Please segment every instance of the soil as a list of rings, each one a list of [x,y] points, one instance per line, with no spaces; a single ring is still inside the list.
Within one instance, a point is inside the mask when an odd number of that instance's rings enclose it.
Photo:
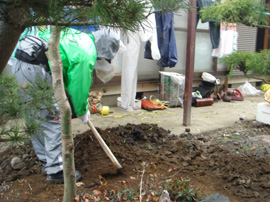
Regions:
[[[123,168],[120,172],[115,168],[96,140],[91,131],[87,131],[78,135],[74,138],[75,148],[75,161],[76,169],[80,171],[83,177],[77,185],[77,192],[81,197],[86,193],[91,194],[98,190],[118,190],[122,187],[137,189],[142,176],[138,172],[143,170],[142,162],[146,162],[155,165],[155,172],[171,178],[190,178],[190,182],[202,196],[214,193],[221,193],[228,197],[231,202],[265,202],[270,201],[270,158],[269,151],[270,135],[270,126],[251,120],[239,120],[231,127],[216,130],[195,135],[189,132],[175,135],[169,131],[154,124],[130,124],[104,129],[96,128]],[[50,184],[46,182],[46,177],[42,172],[42,165],[37,161],[31,144],[27,144],[19,150],[9,149],[0,155],[0,172],[1,176],[0,197],[1,202],[11,201],[30,202],[48,202],[61,201],[64,188],[62,184]],[[13,156],[20,156],[23,160],[24,166],[19,170],[12,169],[9,162]]]

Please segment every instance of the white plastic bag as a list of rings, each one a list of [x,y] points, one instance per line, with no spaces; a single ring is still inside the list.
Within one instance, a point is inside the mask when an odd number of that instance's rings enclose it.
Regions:
[[[160,99],[163,101],[169,101],[170,108],[171,107],[176,107],[182,105],[184,101],[185,85],[185,75],[180,74],[178,73],[170,72],[166,72],[160,71],[161,76],[161,80]]]
[[[202,77],[203,80],[206,81],[217,84],[217,85],[220,84],[220,80],[215,77],[209,73],[205,72],[203,72],[201,77]]]
[[[97,60],[95,66],[97,76],[104,84],[111,80],[114,76],[116,65],[115,59],[111,60],[111,63],[110,63],[104,59],[100,59],[102,60]]]
[[[258,90],[247,81],[246,80],[245,84],[242,85],[237,88],[241,93],[244,96],[257,96],[261,94],[261,92],[262,91]]]

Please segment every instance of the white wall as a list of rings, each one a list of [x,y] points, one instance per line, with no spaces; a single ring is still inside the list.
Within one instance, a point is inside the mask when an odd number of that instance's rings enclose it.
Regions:
[[[197,27],[196,36],[195,59],[195,65],[194,70],[195,72],[208,71],[212,70],[212,59],[211,55],[212,49],[211,41],[210,40],[209,27],[208,23],[201,23],[200,20]],[[178,72],[184,74],[185,72],[186,58],[187,34],[188,13],[184,11],[180,11],[174,15],[174,24],[177,47],[178,57],[178,61],[177,65],[173,68],[165,68],[165,71],[169,71]],[[140,54],[138,64],[138,73],[139,79],[154,78],[159,78],[159,72],[160,68],[155,64],[158,62],[144,58],[144,47],[145,43],[141,43]],[[117,66],[116,73],[121,74],[121,68]]]

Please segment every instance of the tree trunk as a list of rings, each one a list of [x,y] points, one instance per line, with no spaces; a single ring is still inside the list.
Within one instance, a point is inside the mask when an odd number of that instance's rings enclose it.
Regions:
[[[71,127],[71,109],[67,98],[65,93],[63,79],[63,68],[59,50],[59,46],[61,29],[60,27],[52,26],[51,31],[51,36],[49,42],[49,48],[47,56],[50,62],[51,66],[53,82],[54,92],[58,105],[60,112],[61,119],[62,137],[62,154],[63,158],[64,178],[64,184],[65,188],[64,193],[64,202],[72,202],[75,196],[76,192],[76,181],[74,159],[74,145],[72,132]]]
[[[0,51],[1,55],[0,60],[0,75],[1,75],[9,59],[13,52],[20,37],[20,36],[24,30],[25,29],[24,24],[26,21],[26,19],[24,15],[24,10],[21,8],[15,8],[8,11],[7,21],[0,21]]]
[[[1,75],[9,59],[12,54],[21,35],[25,28],[25,26],[24,25],[27,19],[25,15],[25,11],[24,9],[19,7],[15,7],[10,9],[6,11],[7,15],[6,20],[4,21],[0,21],[0,51],[1,55],[0,60],[0,75]]]

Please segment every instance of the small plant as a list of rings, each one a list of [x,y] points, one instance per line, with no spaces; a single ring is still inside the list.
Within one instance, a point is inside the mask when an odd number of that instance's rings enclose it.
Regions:
[[[107,191],[108,187],[106,187],[108,184],[103,177],[102,187],[99,188],[106,191],[102,191],[94,190],[92,195],[87,195],[87,197],[83,197],[94,201],[109,201],[113,202],[124,201],[139,202],[154,201],[159,202],[161,197],[163,197],[163,193],[167,193],[171,201],[182,202],[195,202],[200,196],[199,191],[191,185],[189,178],[181,178],[173,177],[180,171],[176,169],[170,169],[167,174],[172,174],[168,177],[163,174],[157,173],[157,168],[155,164],[149,164],[144,162],[142,170],[138,172],[138,178],[132,177],[131,180],[135,180],[139,182],[139,185],[136,187],[130,187],[128,182],[122,180],[120,189]]]
[[[221,139],[222,143],[226,143],[228,139],[226,137],[222,137]]]
[[[239,140],[240,138],[240,137],[236,135],[232,135],[231,133],[230,138],[232,139],[234,139]]]
[[[147,146],[148,150],[152,150],[153,148],[151,144],[147,144]]]
[[[245,145],[241,147],[243,148],[242,149],[246,152],[250,151],[249,150],[249,147]]]
[[[182,179],[184,178],[179,178],[181,179],[172,179],[166,182],[168,183],[163,185],[165,186],[163,188],[167,190],[170,194],[171,199],[174,201],[188,202],[192,202],[196,201],[197,198],[198,200],[199,195],[196,190],[192,186],[190,183],[190,179],[188,178]]]

